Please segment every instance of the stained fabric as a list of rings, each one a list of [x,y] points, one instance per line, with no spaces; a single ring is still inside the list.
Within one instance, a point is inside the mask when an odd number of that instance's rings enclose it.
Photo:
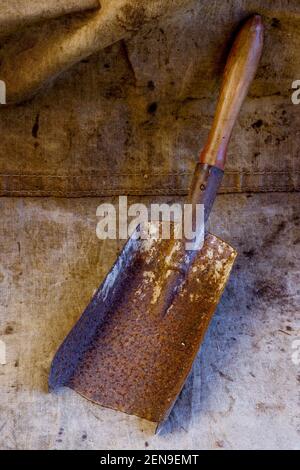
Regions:
[[[160,1],[110,0],[93,9],[94,1],[53,2],[53,8],[45,14],[45,1],[27,1],[24,10],[24,25],[17,17],[18,28],[2,37],[0,55],[0,79],[6,82],[8,107],[0,107],[0,195],[65,196],[102,196],[120,194],[145,195],[182,195],[186,193],[198,154],[204,144],[213,116],[223,69],[232,38],[240,22],[255,12],[263,16],[265,27],[265,44],[261,65],[242,110],[231,141],[222,192],[273,191],[291,191],[300,189],[298,157],[300,119],[299,108],[291,102],[292,83],[299,78],[300,62],[300,6],[297,0],[290,1],[284,7],[282,1],[267,2],[262,0],[221,2],[208,0]],[[29,13],[40,10],[40,16]],[[3,12],[0,23],[5,24]]]

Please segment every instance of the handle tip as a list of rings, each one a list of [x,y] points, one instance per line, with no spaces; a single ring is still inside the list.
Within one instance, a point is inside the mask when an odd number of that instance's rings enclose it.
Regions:
[[[260,15],[256,14],[257,15],[253,15],[250,20],[252,21],[253,25],[257,26],[261,26],[263,25],[262,21],[262,17]]]
[[[248,21],[248,23],[251,29],[258,33],[262,33],[264,29],[263,21],[261,16],[257,14],[254,14]]]

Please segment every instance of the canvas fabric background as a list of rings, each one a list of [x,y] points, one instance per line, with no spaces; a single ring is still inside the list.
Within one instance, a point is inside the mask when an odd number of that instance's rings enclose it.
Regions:
[[[299,150],[300,108],[291,103],[292,82],[300,77],[300,3],[296,0],[286,1],[238,0],[223,1],[197,0],[170,1],[160,2],[153,0],[153,11],[161,12],[159,16],[148,18],[139,16],[145,2],[128,2],[132,7],[127,10],[131,27],[129,37],[116,42],[74,65],[40,90],[38,94],[29,100],[7,107],[0,107],[0,194],[15,196],[101,196],[122,194],[143,195],[185,195],[197,157],[206,139],[213,116],[226,57],[233,34],[240,22],[254,12],[262,13],[266,27],[264,53],[257,75],[241,113],[230,144],[226,174],[221,192],[295,191],[300,189]],[[78,13],[59,16],[64,12],[55,9],[56,1],[46,14],[42,7],[45,2],[26,1],[27,14],[23,22],[18,18],[16,29],[2,37],[0,55],[5,60],[5,51],[33,37],[32,48],[40,35],[48,35],[55,25],[62,37],[78,19]],[[90,1],[64,1],[66,9],[74,10],[94,5]],[[28,21],[30,6],[36,8],[39,2],[41,20]],[[94,13],[80,12],[80,20]],[[112,5],[116,10],[119,3],[113,0]],[[18,62],[16,54],[16,75]]]

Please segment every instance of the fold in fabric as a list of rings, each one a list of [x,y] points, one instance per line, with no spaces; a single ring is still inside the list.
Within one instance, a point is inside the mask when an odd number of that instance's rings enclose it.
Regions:
[[[32,23],[51,18],[59,17],[63,15],[99,7],[99,0],[51,0],[51,3],[47,0],[7,0],[1,2],[0,9],[0,35],[5,35],[11,33],[19,28]]]
[[[189,4],[192,0],[139,0],[101,0],[101,7],[94,12],[79,16],[63,18],[62,21],[56,20],[50,20],[40,25],[36,25],[17,34],[8,41],[1,50],[0,59],[0,79],[5,82],[7,93],[7,103],[21,102],[32,96],[44,85],[58,76],[59,74],[90,55],[120,40],[131,36],[142,28],[144,24],[161,18],[173,11]],[[93,6],[93,2],[85,0],[76,3],[88,6]],[[64,0],[70,9],[73,2]],[[42,1],[39,6],[45,5],[47,1]],[[54,17],[55,8],[51,9]]]

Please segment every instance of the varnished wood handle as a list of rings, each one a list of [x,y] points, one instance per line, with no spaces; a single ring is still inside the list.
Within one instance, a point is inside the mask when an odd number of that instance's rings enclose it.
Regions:
[[[208,164],[224,170],[227,148],[235,122],[237,118],[244,99],[246,96],[250,85],[255,75],[258,66],[262,51],[263,41],[263,26],[261,16],[255,15],[246,22],[238,34],[235,40],[226,64],[221,90],[217,107],[211,130],[206,144],[200,155],[200,162]]]

